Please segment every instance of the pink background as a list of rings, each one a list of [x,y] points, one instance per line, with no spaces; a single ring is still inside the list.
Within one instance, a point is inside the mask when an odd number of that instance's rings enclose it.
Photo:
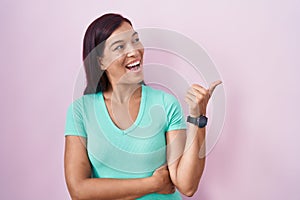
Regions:
[[[227,99],[226,110],[226,119],[221,137],[213,150],[208,156],[206,168],[198,191],[192,199],[219,200],[233,200],[300,199],[299,185],[300,181],[300,163],[299,156],[300,146],[299,123],[300,79],[296,77],[300,74],[299,64],[300,2],[295,0],[277,1],[265,0],[243,1],[238,0],[222,1],[181,1],[177,3],[173,1],[40,1],[14,1],[2,0],[0,3],[1,41],[1,130],[2,134],[0,149],[1,162],[0,169],[0,199],[41,199],[45,200],[62,199],[69,199],[65,184],[63,171],[64,127],[66,110],[72,99],[74,82],[81,65],[81,50],[83,34],[89,23],[101,14],[112,11],[120,13],[132,20],[136,28],[157,27],[174,30],[191,38],[205,48],[215,63],[223,79]]]

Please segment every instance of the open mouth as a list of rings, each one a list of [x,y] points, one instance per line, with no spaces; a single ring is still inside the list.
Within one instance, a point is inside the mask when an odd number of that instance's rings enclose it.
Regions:
[[[130,70],[131,71],[138,71],[140,68],[140,61],[137,61],[133,63],[127,65],[126,68]]]

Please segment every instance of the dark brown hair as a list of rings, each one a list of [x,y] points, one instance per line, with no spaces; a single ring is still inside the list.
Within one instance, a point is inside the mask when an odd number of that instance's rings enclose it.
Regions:
[[[86,79],[87,85],[84,91],[84,95],[87,94],[91,94],[105,91],[109,85],[109,81],[105,72],[101,69],[99,65],[98,58],[102,56],[106,39],[118,28],[120,27],[123,22],[128,22],[132,27],[132,23],[126,18],[118,14],[110,13],[101,16],[92,22],[86,30],[83,42],[83,61],[86,75]]]

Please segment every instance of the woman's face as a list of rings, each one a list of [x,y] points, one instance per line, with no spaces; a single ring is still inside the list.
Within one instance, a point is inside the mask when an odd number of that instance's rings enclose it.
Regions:
[[[134,31],[131,25],[127,22],[123,22],[120,27],[115,30],[105,42],[105,46],[104,50],[103,55],[100,59],[101,69],[106,71],[108,77],[110,81],[114,84],[122,83],[129,84],[138,83],[144,80],[142,67],[144,50],[142,43],[139,40],[138,33]]]

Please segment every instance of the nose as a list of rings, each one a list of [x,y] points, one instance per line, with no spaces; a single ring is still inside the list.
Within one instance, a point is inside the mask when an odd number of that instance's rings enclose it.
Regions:
[[[131,45],[129,45],[127,52],[127,57],[136,57],[138,54],[139,53],[137,48],[136,48]]]

